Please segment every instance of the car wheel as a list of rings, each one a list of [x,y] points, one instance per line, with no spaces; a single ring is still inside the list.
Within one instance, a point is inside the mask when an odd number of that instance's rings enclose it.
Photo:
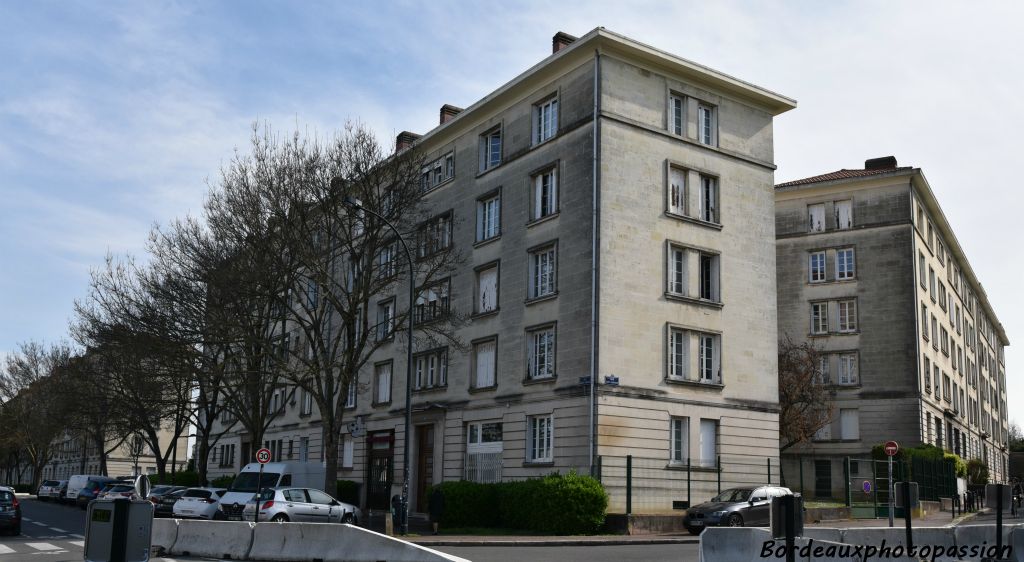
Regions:
[[[14,527],[11,533],[12,535],[16,536],[21,535],[21,524],[19,523],[18,525]]]
[[[705,527],[688,527],[687,530],[691,535],[699,535],[703,532],[704,528]]]
[[[280,513],[272,517],[271,521],[281,523],[290,521],[286,514]]]
[[[354,514],[350,513],[346,513],[343,517],[341,521],[341,523],[346,524],[355,524],[355,521]]]
[[[727,523],[729,527],[743,527],[743,518],[738,514],[734,513],[729,516]]]

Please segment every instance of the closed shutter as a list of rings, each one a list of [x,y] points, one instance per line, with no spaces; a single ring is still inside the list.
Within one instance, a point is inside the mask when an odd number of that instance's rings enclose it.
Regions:
[[[714,420],[701,419],[700,423],[701,453],[700,464],[707,467],[716,466],[717,462],[717,436],[718,422]]]
[[[475,388],[486,388],[495,385],[495,371],[494,373],[495,362],[496,342],[492,341],[478,344],[476,347],[476,373]]]
[[[488,312],[497,309],[497,294],[498,272],[496,267],[479,272],[478,285],[478,301],[477,306],[478,312]]]

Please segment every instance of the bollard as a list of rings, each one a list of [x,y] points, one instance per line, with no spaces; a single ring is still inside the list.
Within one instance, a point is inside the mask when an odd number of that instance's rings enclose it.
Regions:
[[[692,506],[691,499],[691,469],[690,458],[687,458],[686,472],[687,482],[687,510]]]
[[[1003,488],[1004,484],[997,484],[996,489],[996,519],[997,553],[1002,552],[1002,530]]]
[[[631,516],[632,498],[632,455],[627,455],[626,460],[626,514]]]
[[[902,487],[902,494],[904,513],[906,533],[907,550],[908,552],[913,550],[912,528],[912,519],[911,488],[910,483],[905,481]]]

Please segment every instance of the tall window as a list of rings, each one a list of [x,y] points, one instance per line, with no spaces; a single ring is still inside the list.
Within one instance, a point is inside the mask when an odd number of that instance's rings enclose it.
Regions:
[[[417,323],[425,323],[445,316],[449,312],[450,302],[450,279],[445,279],[428,287],[420,289],[416,302],[415,315],[415,319]]]
[[[669,99],[669,129],[676,135],[683,135],[685,124],[685,99],[681,96],[672,95]]]
[[[345,408],[355,408],[357,404],[358,383],[356,378],[353,378],[349,383],[347,390],[347,395],[346,399]]]
[[[838,332],[853,332],[857,330],[857,312],[855,299],[838,300]]]
[[[853,227],[852,218],[852,200],[834,201],[834,208],[836,223],[836,228],[841,230],[845,229],[849,229]]]
[[[940,369],[938,364],[933,364],[933,375],[934,393],[936,400],[941,399],[941,380]]]
[[[935,315],[931,315],[931,327],[932,345],[933,349],[938,349],[938,345],[939,334],[937,320]]]
[[[503,424],[499,422],[483,422],[467,424],[467,435],[466,464],[464,478],[469,481],[485,483],[500,482],[502,477],[503,435]]]
[[[860,438],[859,433],[859,414],[856,408],[848,409],[840,409],[840,438],[843,440],[857,440]]]
[[[698,103],[698,139],[702,144],[711,145],[717,144],[717,128],[715,107],[704,103]]]
[[[926,264],[924,254],[919,251],[918,267],[920,283],[923,288],[927,288]]]
[[[473,366],[474,372],[472,388],[490,388],[495,386],[496,382],[496,338],[484,341],[473,344],[473,355],[474,359]]]
[[[718,223],[718,183],[717,178],[705,175],[700,175],[700,185],[698,217],[701,220],[713,223]]]
[[[686,215],[687,202],[686,189],[686,184],[687,174],[686,170],[674,167],[670,167],[669,172],[668,207],[668,212],[678,215]]]
[[[929,267],[929,291],[933,302],[936,302],[937,298],[936,278],[935,273],[933,268]]]
[[[552,244],[530,252],[529,269],[529,298],[534,299],[553,294],[556,289],[556,246]]]
[[[396,268],[397,242],[392,242],[385,245],[380,251],[378,255],[378,274],[380,278],[384,279],[392,276],[396,274]]]
[[[669,378],[680,380],[686,380],[689,378],[688,373],[688,359],[689,333],[685,330],[673,327],[669,329],[668,338],[668,366],[667,373]]]
[[[809,253],[809,281],[813,283],[818,282],[822,282],[826,280],[826,255],[824,251],[818,251]]]
[[[393,334],[395,327],[395,299],[392,298],[379,303],[377,309],[377,339],[382,340],[390,338]]]
[[[670,461],[674,463],[685,463],[689,458],[689,417],[674,417],[670,419],[671,447],[671,452]]]
[[[417,246],[417,257],[422,258],[427,257],[450,247],[452,242],[452,213],[446,213],[428,221],[421,226],[418,233],[419,243]]]
[[[499,268],[497,263],[493,265],[477,270],[476,304],[476,313],[481,314],[491,312],[498,309],[498,276]]]
[[[825,228],[825,207],[823,203],[822,204],[807,205],[809,226],[809,232],[824,232]]]
[[[926,355],[923,358],[923,366],[924,382],[923,387],[926,393],[931,394],[931,364],[929,359]]]
[[[845,385],[856,385],[858,382],[858,376],[857,353],[844,353],[839,355],[839,369],[838,384]]]
[[[852,279],[856,276],[855,261],[855,254],[853,248],[838,249],[836,254],[837,264],[837,279],[844,280]]]
[[[717,384],[721,382],[720,364],[720,336],[712,334],[703,333],[699,335],[699,366],[700,382]]]
[[[500,126],[481,136],[480,145],[480,171],[485,171],[497,166],[501,163],[502,155],[502,132]]]
[[[344,468],[350,468],[353,466],[354,458],[354,449],[355,439],[350,435],[342,436],[342,442],[341,446],[342,456],[340,466]],[[312,497],[314,491],[319,492],[316,490],[312,490],[309,492]]]
[[[701,252],[699,255],[699,266],[700,270],[699,285],[699,298],[716,302],[720,302],[720,274],[719,270],[720,258],[717,254],[713,254]]]
[[[824,334],[828,333],[828,302],[816,302],[811,304],[811,334]]]
[[[477,201],[477,233],[476,237],[478,242],[492,239],[500,234],[500,194],[496,193]]]
[[[375,392],[374,397],[375,404],[387,404],[391,402],[391,392],[392,362],[376,364],[374,378]]]
[[[527,333],[527,378],[533,380],[553,377],[555,373],[555,329],[554,325],[532,330]]]
[[[830,365],[830,356],[824,353],[819,356],[818,375],[818,382],[822,384],[831,384]]]
[[[447,347],[418,354],[414,357],[415,383],[414,388],[417,390],[427,389],[446,386],[447,380]]]
[[[533,177],[533,195],[532,199],[533,211],[531,216],[533,220],[537,220],[553,214],[558,211],[558,190],[557,171],[554,167]]]
[[[527,462],[551,462],[553,459],[553,438],[552,415],[544,415],[542,416],[530,416],[527,420]]]
[[[312,413],[312,405],[313,401],[312,394],[307,390],[303,389],[301,395],[301,400],[300,415],[308,415]]]
[[[718,446],[718,421],[710,419],[700,419],[700,456],[698,463],[700,466],[709,467],[717,466]]]
[[[422,168],[420,179],[420,186],[423,191],[431,189],[445,182],[454,177],[454,152],[449,152],[443,156],[429,163]]]
[[[534,144],[539,144],[551,138],[557,133],[558,125],[558,97],[554,97],[534,106]]]
[[[672,294],[683,296],[687,295],[686,269],[687,253],[685,248],[673,245],[669,245],[668,252],[668,275],[667,284],[668,292]]]

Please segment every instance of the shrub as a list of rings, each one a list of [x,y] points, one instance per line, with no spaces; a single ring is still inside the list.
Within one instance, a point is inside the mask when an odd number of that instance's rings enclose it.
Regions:
[[[336,493],[335,497],[339,500],[343,502],[355,505],[359,505],[360,501],[359,492],[359,484],[356,482],[348,480],[337,480],[336,487]]]
[[[158,475],[150,475],[150,480],[153,485],[162,484],[170,484],[193,487],[199,486],[199,476],[197,472],[193,471],[177,471],[173,476],[173,482],[171,472],[166,472],[162,477]]]
[[[216,478],[211,481],[211,486],[218,488],[229,488],[233,481],[235,477],[234,475],[224,475]]]

